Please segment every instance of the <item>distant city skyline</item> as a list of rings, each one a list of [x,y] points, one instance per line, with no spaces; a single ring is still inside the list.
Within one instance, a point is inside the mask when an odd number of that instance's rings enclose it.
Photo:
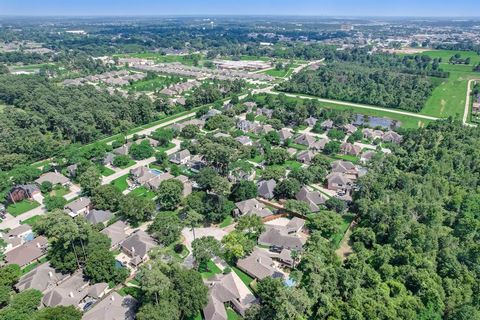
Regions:
[[[360,16],[425,17],[480,17],[480,1],[476,0],[440,1],[436,0],[404,0],[395,2],[374,0],[345,0],[341,1],[325,0],[244,0],[233,2],[222,0],[182,0],[176,1],[132,0],[79,0],[75,1],[61,0],[0,0],[0,16],[127,16],[148,15],[152,16],[173,15],[292,15],[356,17]]]

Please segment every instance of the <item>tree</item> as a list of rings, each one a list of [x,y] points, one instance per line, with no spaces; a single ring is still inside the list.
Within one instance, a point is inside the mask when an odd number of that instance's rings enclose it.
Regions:
[[[129,153],[132,157],[133,159],[137,160],[141,160],[146,159],[153,156],[155,151],[148,140],[144,140],[138,144],[134,143],[130,146]]]
[[[272,167],[267,167],[263,170],[261,174],[262,180],[268,180],[272,179],[278,182],[279,181],[285,177],[286,169],[282,167],[276,166],[270,166]]]
[[[0,286],[4,286],[11,287],[16,283],[21,276],[22,274],[21,268],[18,265],[14,264],[10,264],[4,266],[0,268]]]
[[[333,128],[328,131],[327,135],[330,139],[342,141],[345,137],[345,135],[344,131],[337,129]]]
[[[157,202],[162,210],[173,210],[177,208],[181,201],[183,190],[183,185],[181,181],[174,179],[167,179],[169,180],[162,181],[156,193],[157,197]]]
[[[304,215],[311,213],[311,210],[309,206],[306,202],[290,199],[285,202],[284,208],[292,212]]]
[[[294,198],[296,194],[300,189],[300,184],[296,179],[288,178],[281,181],[276,185],[274,190],[274,194],[277,199],[289,199]]]
[[[327,239],[330,239],[334,234],[338,233],[343,222],[343,220],[339,214],[335,212],[329,211],[320,211],[309,216],[308,226],[311,230],[315,230],[319,231],[322,236]]]
[[[155,303],[149,303],[142,305],[136,315],[136,320],[151,320],[180,319],[181,314],[179,308],[177,301],[173,299],[167,300],[169,299],[161,299],[158,303],[154,304]]]
[[[127,219],[131,224],[136,225],[140,222],[148,220],[154,213],[156,209],[153,201],[144,197],[133,194],[129,194],[122,198],[119,204],[119,215]]]
[[[262,220],[259,216],[255,215],[245,215],[241,217],[240,217],[235,227],[236,230],[240,232],[245,233],[248,237],[256,240],[265,229],[265,227]]]
[[[189,209],[185,212],[183,220],[184,225],[191,228],[193,234],[193,238],[195,241],[195,227],[196,227],[204,220],[204,216],[193,209]]]
[[[302,185],[308,185],[312,183],[314,178],[314,177],[311,171],[307,169],[303,168],[295,168],[289,173],[288,177],[291,178],[295,179]]]
[[[91,198],[93,204],[95,208],[102,210],[108,210],[114,212],[118,210],[121,200],[123,196],[122,192],[115,186],[110,184],[105,184],[107,185],[102,185],[95,189]]]
[[[89,252],[83,269],[84,275],[92,281],[92,283],[108,282],[112,281],[116,283],[120,282],[126,278],[129,274],[123,274],[123,279],[119,279],[115,277],[118,273],[118,270],[123,270],[121,269],[115,269],[115,258],[112,252],[108,250],[110,248],[97,248],[96,250],[92,250]]]
[[[48,195],[44,197],[44,203],[47,210],[50,211],[57,209],[63,209],[67,202],[67,201],[64,197],[60,196],[50,196]]]
[[[196,174],[194,178],[197,183],[202,190],[211,190],[212,188],[212,182],[214,178],[218,176],[218,174],[214,169],[209,167],[204,167],[206,168],[203,168]]]
[[[168,156],[166,152],[164,151],[160,152],[156,152],[155,155],[155,162],[159,165],[163,166],[167,164],[168,158]]]
[[[200,265],[206,265],[207,261],[208,261],[216,256],[220,256],[222,252],[221,246],[219,241],[212,236],[208,236],[204,237],[195,239],[192,243],[192,253],[199,266]]]
[[[281,148],[275,148],[277,149],[272,149],[266,154],[265,159],[265,163],[268,165],[281,165],[285,163],[285,161],[289,159],[289,155],[287,151],[285,149]]]
[[[40,291],[33,289],[27,289],[13,296],[9,304],[4,308],[0,310],[0,319],[25,320],[31,319],[31,317],[35,312],[40,304],[42,296],[42,294]]]
[[[276,131],[270,131],[264,136],[265,140],[269,142],[270,144],[275,145],[279,145],[280,143],[280,136],[278,132]]]
[[[244,233],[237,231],[233,231],[225,236],[222,240],[222,243],[224,247],[226,259],[230,261],[234,261],[247,255],[252,252],[255,245],[256,241],[247,237]]]
[[[231,195],[231,199],[236,202],[237,202],[249,199],[256,198],[258,194],[257,188],[256,184],[252,181],[245,180],[241,180],[241,181],[234,185],[232,191]]]
[[[82,312],[73,306],[58,306],[54,307],[47,307],[39,310],[33,319],[38,320],[80,320],[82,316]]]
[[[182,130],[180,135],[184,138],[187,139],[192,139],[196,137],[201,131],[200,131],[199,127],[193,124],[187,124]]]
[[[207,297],[208,289],[204,284],[201,275],[196,271],[178,267],[171,275],[171,277],[174,288],[178,295],[178,304],[183,318],[187,318],[195,316],[198,312],[198,310],[202,310],[206,305],[208,301]]]
[[[344,213],[347,208],[346,202],[340,199],[333,197],[330,198],[325,201],[325,205],[329,210],[333,210],[337,212],[338,213]]]
[[[125,167],[130,164],[131,158],[126,155],[116,155],[113,160],[112,164],[116,167],[121,168]]]
[[[329,141],[325,146],[322,152],[328,155],[338,153],[340,150],[340,142],[336,141]]]
[[[98,169],[94,166],[89,166],[84,173],[79,176],[78,181],[80,185],[82,188],[82,192],[86,195],[91,195],[96,188],[100,186],[101,182],[101,175]]]
[[[53,190],[53,186],[51,182],[49,181],[43,181],[40,185],[40,189],[43,194],[45,194],[51,192]]]
[[[168,246],[175,242],[179,239],[181,233],[182,227],[181,221],[178,216],[175,212],[168,211],[164,211],[158,213],[155,217],[154,221],[149,227],[148,231],[162,244],[165,246]]]

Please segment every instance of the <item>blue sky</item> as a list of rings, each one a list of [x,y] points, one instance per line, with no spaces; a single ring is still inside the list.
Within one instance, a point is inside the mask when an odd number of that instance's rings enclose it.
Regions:
[[[336,0],[217,0],[0,0],[0,15],[68,15],[72,16],[85,15],[199,15],[310,15],[326,16],[330,15],[339,16],[480,16],[480,0],[459,0],[453,1],[441,0]]]

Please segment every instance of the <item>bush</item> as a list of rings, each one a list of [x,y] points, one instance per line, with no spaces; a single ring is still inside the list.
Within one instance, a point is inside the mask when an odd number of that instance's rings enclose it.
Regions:
[[[45,181],[41,183],[40,188],[41,192],[44,193],[48,193],[52,191],[53,190],[53,186],[51,182],[47,181]]]
[[[173,247],[174,252],[178,254],[182,253],[184,249],[184,245],[182,244],[175,244],[174,249]]]

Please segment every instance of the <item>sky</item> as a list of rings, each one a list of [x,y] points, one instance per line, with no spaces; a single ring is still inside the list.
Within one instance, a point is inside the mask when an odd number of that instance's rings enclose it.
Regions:
[[[480,0],[458,0],[454,1],[444,0],[308,0],[153,0],[0,0],[0,16],[10,15],[19,16],[122,16],[149,15],[157,16],[168,15],[284,15],[347,16],[416,16],[429,17],[433,16],[450,17],[465,17],[480,16]]]

